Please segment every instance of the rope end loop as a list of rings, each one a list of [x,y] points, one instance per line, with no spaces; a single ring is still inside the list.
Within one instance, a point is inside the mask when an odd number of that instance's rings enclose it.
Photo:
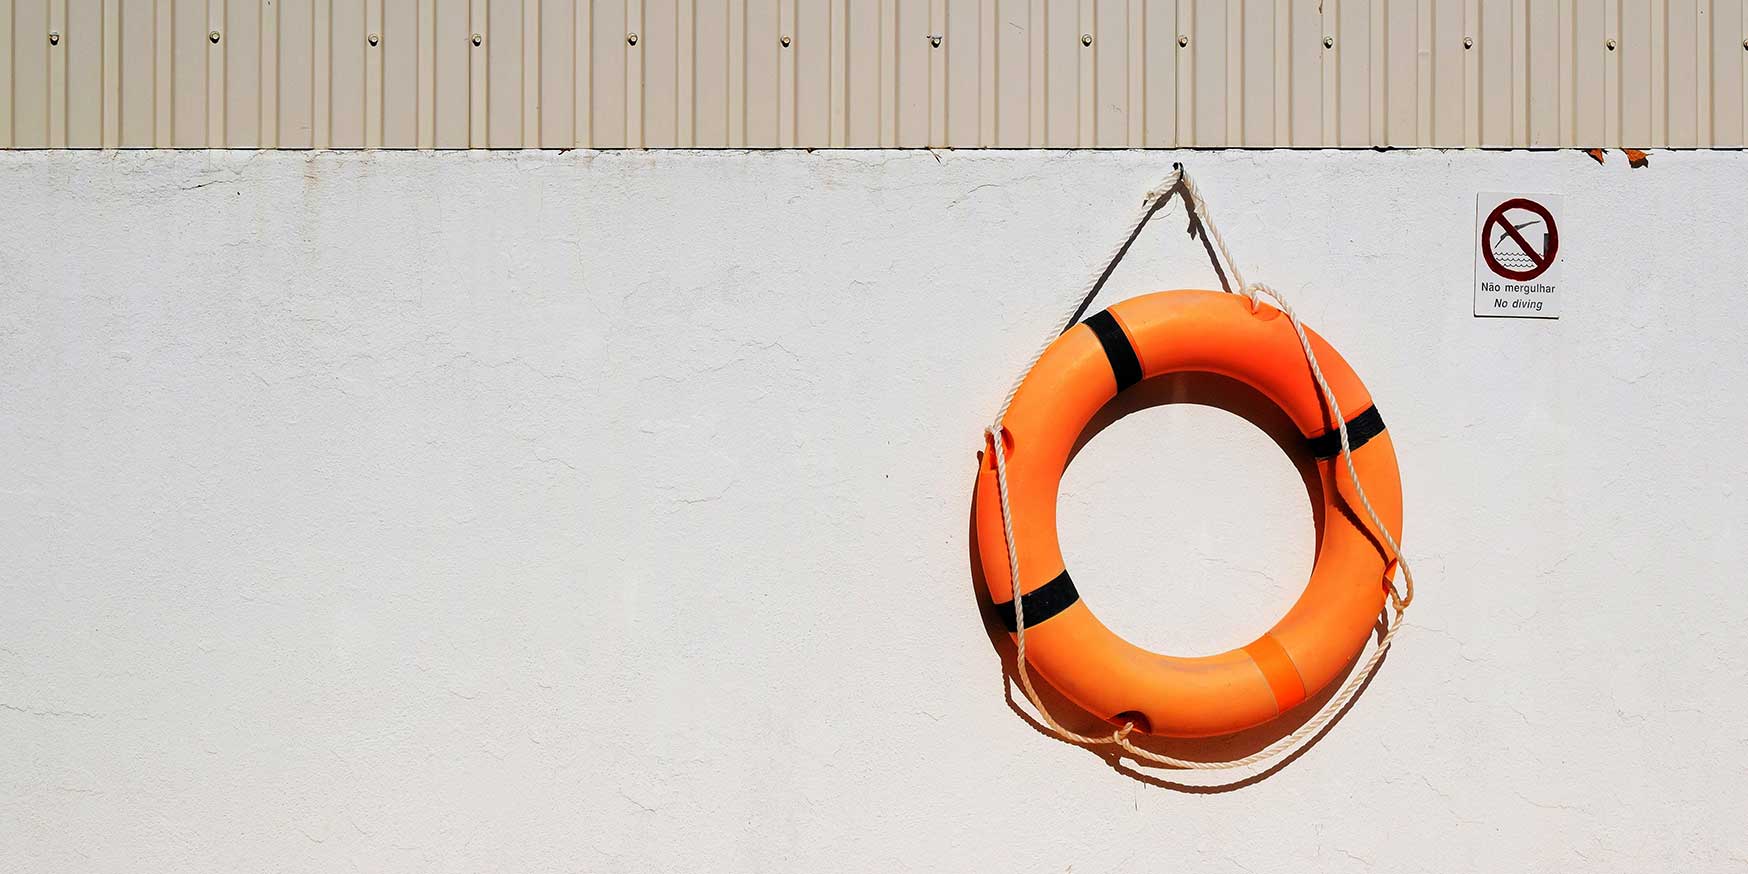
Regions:
[[[1251,315],[1259,314],[1261,305],[1260,294],[1267,293],[1274,298],[1273,290],[1261,283],[1251,283],[1243,287],[1242,294],[1249,299],[1251,306]]]
[[[1003,457],[1014,448],[1014,439],[1011,431],[998,421],[985,429],[984,435],[987,449],[993,456],[999,453]]]
[[[1385,582],[1392,604],[1398,613],[1405,611],[1412,603],[1414,599],[1414,583],[1412,572],[1404,558],[1398,553],[1394,561],[1392,570],[1400,567],[1404,585],[1399,589],[1394,578],[1394,572],[1387,576]]]

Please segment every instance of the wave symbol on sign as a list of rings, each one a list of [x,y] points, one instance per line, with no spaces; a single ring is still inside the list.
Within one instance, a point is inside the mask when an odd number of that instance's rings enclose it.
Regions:
[[[1502,229],[1492,244],[1492,253],[1500,265],[1513,270],[1528,270],[1539,266],[1538,260],[1518,246],[1508,233]],[[1540,218],[1533,218],[1523,223],[1512,225],[1513,230],[1522,230],[1532,225],[1543,224]],[[1548,235],[1544,224],[1543,239],[1543,252],[1548,250]]]

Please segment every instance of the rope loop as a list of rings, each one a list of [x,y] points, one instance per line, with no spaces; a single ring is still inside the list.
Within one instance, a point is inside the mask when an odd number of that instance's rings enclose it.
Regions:
[[[1120,243],[1086,285],[1076,307],[1068,312],[1047,340],[1030,359],[1007,394],[992,424],[986,430],[994,462],[1015,616],[1016,672],[1021,688],[1045,725],[1065,741],[1084,746],[1114,745],[1138,759],[1170,767],[1192,770],[1220,770],[1244,767],[1275,757],[1320,732],[1354,697],[1376,669],[1389,648],[1415,595],[1412,570],[1394,535],[1375,511],[1355,468],[1346,419],[1318,361],[1307,332],[1295,311],[1280,292],[1263,282],[1245,283],[1227,244],[1213,222],[1202,195],[1181,164],[1174,164],[1172,172],[1146,194],[1142,209]],[[1026,624],[1007,479],[1004,418],[1018,390],[1050,344],[1078,321],[1137,237],[1173,192],[1181,192],[1193,222],[1202,228],[1220,255],[1215,269],[1224,269],[1230,288],[1249,299],[1253,315],[1259,311],[1265,294],[1290,320],[1320,393],[1337,428],[1345,471],[1363,511],[1386,545],[1387,555],[1401,571],[1402,587],[1399,591],[1392,574],[1384,580],[1392,613],[1371,655],[1318,711],[1291,733],[1255,753],[1237,759],[1212,762],[1182,759],[1158,754],[1135,745],[1128,739],[1136,726],[1131,720],[1108,736],[1086,736],[1065,728],[1043,704],[1036,692],[1026,661]]]

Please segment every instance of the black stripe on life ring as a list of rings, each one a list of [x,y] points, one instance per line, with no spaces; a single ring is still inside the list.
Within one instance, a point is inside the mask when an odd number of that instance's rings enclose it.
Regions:
[[[1061,574],[1042,586],[1021,596],[1027,628],[1032,628],[1046,621],[1072,606],[1079,600],[1079,595],[1068,573],[1065,569]],[[1013,600],[994,605],[1004,625],[1010,633],[1018,631]]]
[[[1346,421],[1350,448],[1356,451],[1371,439],[1384,432],[1385,425],[1377,408],[1375,404]],[[1339,431],[1333,429],[1322,434],[1307,439],[1307,445],[1315,459],[1322,460],[1337,457],[1342,453]]]
[[[1142,369],[1135,351],[1122,327],[1108,310],[1103,310],[1086,319],[1084,323],[1095,333],[1111,366],[1119,392],[1142,379]]]

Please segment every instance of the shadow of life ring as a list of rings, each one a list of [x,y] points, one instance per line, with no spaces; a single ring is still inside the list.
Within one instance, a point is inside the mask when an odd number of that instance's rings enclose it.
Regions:
[[[1011,518],[1019,561],[1028,661],[1060,692],[1097,717],[1152,734],[1188,738],[1228,734],[1268,722],[1323,689],[1360,654],[1383,608],[1393,564],[1383,538],[1364,520],[1340,456],[1340,439],[1289,319],[1272,306],[1253,310],[1244,296],[1211,291],[1166,291],[1125,300],[1070,328],[1051,344],[1021,384],[1003,420]],[[1216,655],[1188,658],[1157,654],[1131,644],[1102,624],[1076,591],[1062,557],[1055,523],[1059,484],[1078,435],[1103,405],[1122,390],[1146,378],[1188,370],[1218,373],[1250,385],[1278,405],[1295,424],[1317,461],[1326,521],[1310,580],[1301,596],[1279,623],[1249,645]],[[1369,394],[1349,365],[1318,334],[1307,335],[1347,421],[1353,464],[1382,522],[1392,533],[1401,531],[1402,497],[1395,450]],[[977,485],[976,538],[991,598],[1011,633],[1017,630],[994,455],[984,452]]]

